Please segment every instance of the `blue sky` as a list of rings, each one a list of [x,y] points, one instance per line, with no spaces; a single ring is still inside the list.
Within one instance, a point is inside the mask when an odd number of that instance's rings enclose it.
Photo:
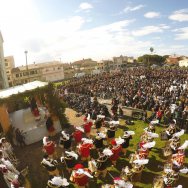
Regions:
[[[188,0],[94,0],[86,1],[78,0],[0,0],[1,7],[0,18],[0,27],[4,40],[4,50],[5,56],[13,55],[17,66],[25,64],[24,50],[28,50],[28,63],[49,61],[56,60],[60,60],[65,63],[70,62],[84,58],[93,58],[94,60],[109,59],[115,56],[124,55],[136,57],[148,53],[151,46],[155,48],[155,53],[163,55],[168,54],[188,55]]]

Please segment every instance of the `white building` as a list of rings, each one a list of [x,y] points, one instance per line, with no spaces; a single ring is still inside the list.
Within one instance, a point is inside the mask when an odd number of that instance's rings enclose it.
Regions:
[[[44,81],[52,82],[55,81],[63,80],[64,78],[64,73],[63,64],[61,62],[57,61],[52,61],[54,62],[48,62],[44,63],[36,64],[41,71],[41,79]]]
[[[4,61],[4,57],[3,42],[4,42],[3,39],[1,32],[0,33],[0,89],[3,89],[8,87],[8,83],[6,73],[5,65]]]
[[[188,58],[186,58],[184,59],[179,61],[179,66],[182,67],[188,67]]]
[[[63,65],[61,62],[57,61],[53,61],[51,62],[40,63],[36,64],[37,63],[32,64],[28,64],[28,69],[26,66],[22,66],[18,67],[12,69],[13,85],[18,85],[34,81],[36,80],[41,81],[51,82],[63,80],[64,78],[64,72]]]
[[[14,68],[15,68],[15,66],[14,57],[12,56],[8,56],[4,58],[6,73],[9,86],[10,87],[14,86],[13,85],[13,79],[11,70]]]

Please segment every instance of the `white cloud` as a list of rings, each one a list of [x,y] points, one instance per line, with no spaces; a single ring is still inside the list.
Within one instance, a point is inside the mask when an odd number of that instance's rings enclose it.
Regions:
[[[169,18],[169,19],[180,22],[187,21],[188,21],[188,9],[182,9],[174,12],[172,12],[174,13],[170,15]]]
[[[158,12],[148,12],[144,14],[144,17],[149,18],[159,18],[160,17],[160,13]]]
[[[147,26],[143,27],[140,29],[133,31],[132,30],[132,35],[135,36],[139,37],[142,36],[148,35],[154,33],[162,33],[165,29],[169,29],[169,26],[165,25],[166,24],[162,24],[158,26]]]
[[[188,40],[188,27],[183,27],[185,28],[182,28],[174,30],[174,32],[177,32],[175,39],[178,40]]]
[[[84,2],[80,4],[79,9],[84,10],[88,10],[93,8],[92,4],[85,2]]]
[[[127,13],[128,12],[132,12],[140,9],[146,6],[141,4],[133,7],[129,6],[128,6],[124,8],[124,12]]]

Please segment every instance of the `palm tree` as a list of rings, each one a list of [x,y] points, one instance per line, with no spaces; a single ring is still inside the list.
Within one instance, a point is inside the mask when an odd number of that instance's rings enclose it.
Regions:
[[[150,52],[153,53],[154,49],[153,47],[150,47]]]

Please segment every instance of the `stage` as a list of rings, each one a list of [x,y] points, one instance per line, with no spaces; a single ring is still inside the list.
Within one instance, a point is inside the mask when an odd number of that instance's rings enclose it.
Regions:
[[[44,136],[48,136],[48,132],[46,129],[46,124],[45,126],[46,121],[45,114],[45,108],[40,107],[39,109],[40,115],[41,116],[40,120],[36,121],[35,118],[31,112],[30,108],[20,110],[9,114],[10,120],[11,123],[14,128],[18,128],[21,131],[23,131],[25,138],[25,143],[28,145],[39,141],[43,139]],[[61,126],[59,121],[55,121],[54,123],[54,127],[55,127],[57,133],[61,131]]]

